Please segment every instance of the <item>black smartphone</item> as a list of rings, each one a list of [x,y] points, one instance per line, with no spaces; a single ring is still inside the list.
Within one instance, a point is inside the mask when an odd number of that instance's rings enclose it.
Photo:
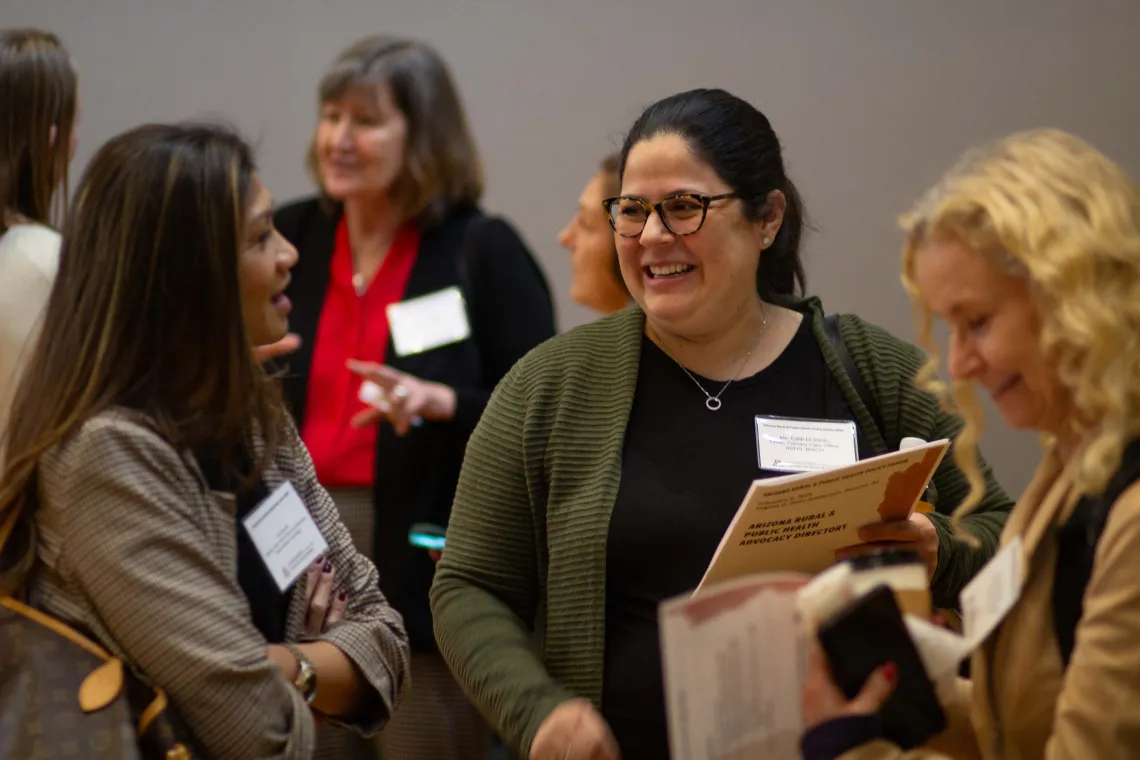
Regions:
[[[898,677],[894,691],[880,711],[885,737],[905,749],[917,747],[946,728],[946,717],[920,656],[907,630],[898,603],[889,587],[882,585],[873,589],[848,608],[838,613],[818,629],[818,639],[829,660],[835,683],[850,700],[856,697],[867,679],[876,669],[888,662],[896,663]]]

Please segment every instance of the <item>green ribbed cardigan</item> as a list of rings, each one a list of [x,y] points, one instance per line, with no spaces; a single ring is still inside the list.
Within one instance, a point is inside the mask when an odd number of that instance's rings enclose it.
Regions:
[[[539,724],[561,701],[581,695],[599,706],[602,692],[607,531],[621,476],[623,443],[637,378],[644,325],[644,312],[635,306],[555,337],[526,355],[498,385],[469,443],[448,529],[448,544],[438,568],[430,595],[439,649],[465,690],[515,752],[525,758]],[[840,331],[866,386],[878,401],[885,442],[828,340],[818,299],[783,303],[806,313],[825,359],[875,454],[895,449],[902,437],[954,438],[962,421],[941,411],[934,398],[914,387],[913,379],[924,358],[919,349],[850,314],[839,317]],[[939,562],[932,584],[937,605],[954,607],[959,590],[993,553],[1012,503],[985,467],[988,494],[968,523],[983,545],[977,552],[951,538],[947,515],[962,500],[969,486],[948,455],[934,476],[931,498],[939,512],[931,514],[940,538]]]

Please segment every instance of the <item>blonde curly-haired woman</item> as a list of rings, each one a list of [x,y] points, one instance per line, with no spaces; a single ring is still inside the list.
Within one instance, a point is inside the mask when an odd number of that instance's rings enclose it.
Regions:
[[[973,656],[969,716],[952,716],[950,730],[933,742],[942,748],[905,752],[879,737],[876,711],[891,690],[890,664],[874,674],[851,703],[833,686],[824,662],[813,663],[804,695],[805,717],[804,757],[852,760],[953,757],[1073,760],[1140,757],[1140,461],[1140,194],[1134,182],[1101,153],[1073,136],[1050,130],[1020,133],[967,155],[905,218],[904,282],[912,295],[931,360],[918,378],[963,412],[967,424],[957,442],[959,461],[966,473],[981,423],[972,389],[989,393],[1008,425],[1042,432],[1045,452],[1036,474],[1006,523],[1003,545],[1021,537],[1023,583],[1019,599]],[[933,316],[949,326],[947,370],[954,383],[949,388],[933,382],[938,358],[929,335]],[[967,513],[980,492],[976,477],[973,495],[958,510]]]

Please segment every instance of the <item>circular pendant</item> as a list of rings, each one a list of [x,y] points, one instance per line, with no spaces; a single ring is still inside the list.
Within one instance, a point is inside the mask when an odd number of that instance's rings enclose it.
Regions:
[[[705,404],[708,410],[713,411],[718,411],[721,407],[721,402],[718,397],[713,397],[709,396],[706,400]]]

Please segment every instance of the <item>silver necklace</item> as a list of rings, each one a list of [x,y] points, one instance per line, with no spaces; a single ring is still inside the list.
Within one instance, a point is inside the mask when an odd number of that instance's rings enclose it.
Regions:
[[[649,329],[666,355],[675,362],[697,386],[706,397],[705,405],[708,410],[714,412],[720,409],[722,405],[720,398],[728,387],[736,380],[760,341],[766,327],[766,314],[762,313],[762,325],[755,341],[738,367],[735,374],[727,381],[715,395],[710,394],[701,384],[692,373],[669,352],[659,335],[650,326]]]

